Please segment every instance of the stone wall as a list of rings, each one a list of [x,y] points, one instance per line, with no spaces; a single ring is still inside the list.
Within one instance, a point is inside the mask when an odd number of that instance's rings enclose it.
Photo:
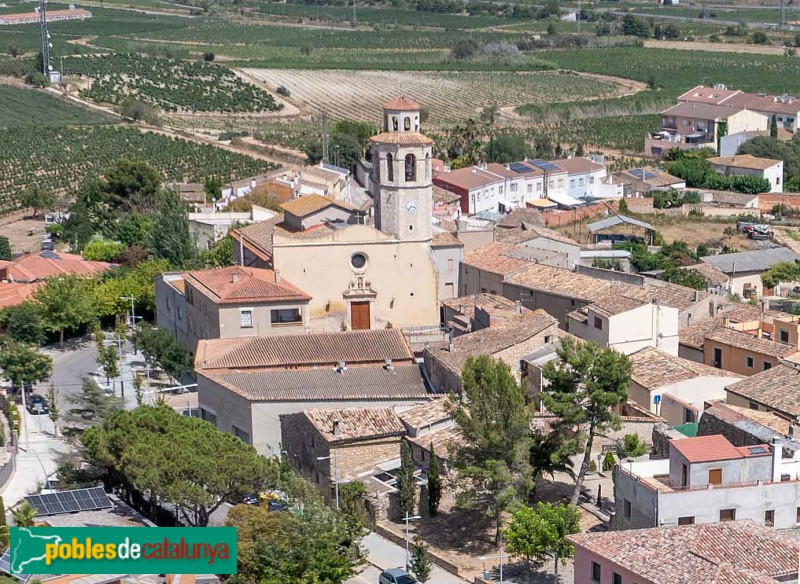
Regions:
[[[652,429],[651,443],[652,443],[650,459],[662,459],[669,458],[669,444],[670,440],[687,438],[683,434],[673,429],[664,423],[659,423]]]

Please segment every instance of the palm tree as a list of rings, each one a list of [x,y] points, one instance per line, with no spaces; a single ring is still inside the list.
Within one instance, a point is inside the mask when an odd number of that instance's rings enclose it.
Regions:
[[[535,432],[530,450],[530,462],[533,469],[533,490],[530,496],[535,497],[538,479],[544,475],[548,475],[552,478],[556,472],[567,473],[574,481],[575,475],[570,455],[574,453],[559,432],[551,432],[547,434]]]
[[[34,526],[34,521],[37,514],[36,510],[29,502],[25,501],[15,509],[11,511],[16,525],[20,527],[30,527]]]

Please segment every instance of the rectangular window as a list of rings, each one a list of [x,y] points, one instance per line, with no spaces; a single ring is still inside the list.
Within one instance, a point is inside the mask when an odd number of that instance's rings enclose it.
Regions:
[[[533,186],[532,184],[528,184],[527,187],[527,191],[528,193],[532,193],[533,191]]]
[[[510,187],[510,192],[515,193],[517,192],[517,187],[519,186],[515,183],[512,183]]]
[[[624,517],[626,518],[630,518],[631,516],[631,503],[629,500],[625,499],[623,500],[624,504]]]
[[[800,508],[799,506],[796,510],[796,523],[799,524],[800,524]]]
[[[205,420],[215,426],[217,425],[217,418],[215,414],[201,407],[201,419]]]
[[[447,268],[449,271],[453,271],[454,269],[454,260],[452,259],[448,259],[447,262]]]
[[[771,362],[763,361],[762,364],[762,371],[764,371],[768,370],[772,368],[772,364]]]
[[[754,357],[750,356],[746,356],[746,367],[749,368],[753,368],[754,366]]]
[[[584,185],[584,179],[582,178],[580,178],[578,183],[579,187],[583,187]]]
[[[686,525],[693,525],[695,522],[695,517],[693,516],[686,516],[682,517],[678,517],[678,524],[679,526]]]
[[[593,322],[593,327],[597,329],[602,330],[602,319],[599,317],[595,316]]]
[[[757,404],[754,402],[750,401],[748,405],[749,405],[749,409],[754,410],[758,410],[758,404]]]
[[[773,510],[766,510],[765,513],[765,526],[769,527],[773,527],[774,525],[774,521],[775,511]]]
[[[178,320],[182,320],[182,310],[180,306],[177,306],[177,316]]]
[[[693,410],[686,408],[684,408],[684,423],[695,423],[696,421],[696,412]]]
[[[736,513],[735,509],[724,509],[720,511],[720,522],[734,521],[735,519]]]
[[[240,315],[240,323],[242,328],[250,328],[253,326],[252,315],[252,310],[241,310]]]
[[[591,566],[591,573],[592,581],[597,582],[601,582],[602,571],[601,566],[599,563],[592,561]]]
[[[612,580],[613,584],[622,584],[622,577],[620,574],[614,573],[613,574]]]
[[[541,193],[543,190],[543,183],[537,183],[536,187],[537,192]]]
[[[232,425],[233,434],[238,438],[247,444],[250,444],[250,437],[249,433],[241,429],[234,425]]]
[[[271,324],[296,323],[302,322],[302,315],[299,308],[293,308],[291,309],[277,309],[271,310]]]
[[[722,469],[712,469],[708,471],[708,483],[714,485],[722,485]]]
[[[574,188],[575,186],[575,179],[570,179],[570,188]]]
[[[171,310],[171,298],[167,297],[166,302],[166,306],[167,310]]]
[[[780,338],[780,342],[784,343],[788,343],[790,342],[790,338],[789,331],[787,330],[780,330],[779,333]]]

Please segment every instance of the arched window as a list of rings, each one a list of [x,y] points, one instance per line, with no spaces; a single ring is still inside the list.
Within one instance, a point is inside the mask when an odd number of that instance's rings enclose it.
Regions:
[[[394,172],[393,164],[394,163],[392,154],[387,154],[386,160],[387,164],[387,181],[391,183],[395,179],[393,178]]]
[[[393,131],[398,131],[399,127],[398,123],[398,119],[397,116],[393,116],[392,119]]]
[[[415,116],[415,131],[419,131],[419,117],[417,116]]]
[[[411,121],[409,117],[405,117],[404,120],[404,130],[406,131],[410,131],[411,127]]]
[[[430,153],[426,153],[425,166],[425,179],[428,180],[430,179],[431,163],[430,157]]]
[[[408,154],[405,158],[405,178],[406,182],[414,182],[416,179],[416,157],[412,154]]]

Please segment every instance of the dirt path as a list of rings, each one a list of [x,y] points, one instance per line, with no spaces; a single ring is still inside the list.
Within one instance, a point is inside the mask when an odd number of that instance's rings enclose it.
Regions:
[[[261,116],[266,117],[292,117],[302,114],[301,110],[293,103],[276,93],[277,87],[272,87],[267,84],[255,76],[240,68],[232,68],[231,70],[239,77],[245,81],[254,85],[270,93],[277,102],[283,105],[283,109],[277,112],[272,112],[262,113]]]
[[[754,54],[775,55],[784,55],[784,47],[773,46],[724,43],[692,42],[657,40],[645,40],[643,45],[647,48],[654,48],[676,50],[707,51],[708,52],[728,52]]]

